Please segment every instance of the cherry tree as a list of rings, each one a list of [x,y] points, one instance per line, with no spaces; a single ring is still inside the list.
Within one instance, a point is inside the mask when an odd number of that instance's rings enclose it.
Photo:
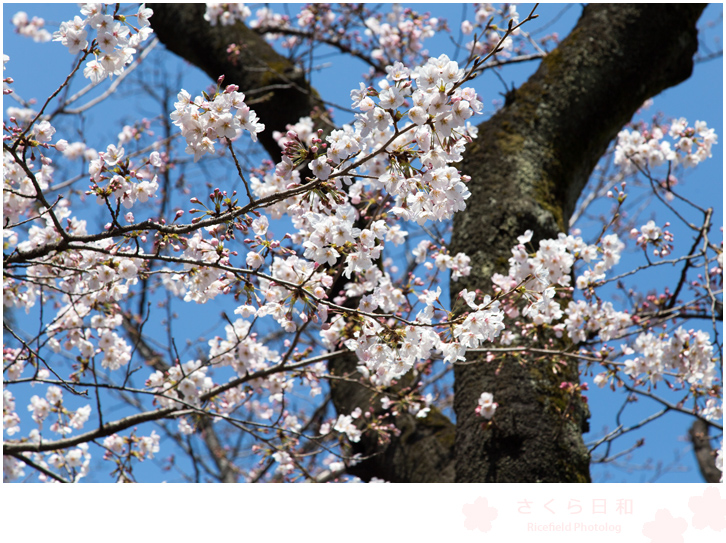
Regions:
[[[4,479],[76,482],[98,471],[121,481],[144,481],[140,470],[154,461],[193,480],[237,481],[498,482],[590,482],[590,462],[612,460],[611,447],[640,425],[676,412],[693,417],[692,442],[704,478],[717,482],[722,470],[721,382],[722,244],[711,209],[698,204],[680,184],[685,172],[710,158],[719,137],[705,120],[655,117],[651,123],[630,121],[648,99],[690,77],[697,46],[696,24],[704,6],[588,5],[570,36],[535,40],[529,32],[538,11],[478,3],[453,33],[444,21],[400,6],[381,13],[359,4],[305,4],[293,17],[269,7],[252,8],[241,4],[82,5],[78,14],[51,32],[42,20],[20,12],[12,18],[18,33],[76,55],[72,70],[47,99],[34,104],[14,93],[12,50],[5,57],[5,99],[17,99],[4,116]],[[69,116],[81,116],[134,83],[159,99],[163,115],[125,125],[114,141],[81,141],[69,127]],[[335,51],[362,61],[368,71],[350,85],[352,122],[336,125],[334,107],[310,83],[319,51]],[[632,427],[620,426],[588,445],[588,387],[610,388],[621,410],[636,397],[648,397],[663,408]],[[160,44],[208,73],[214,84],[204,90],[133,81]],[[481,122],[488,90],[477,85],[483,74],[542,59],[529,81],[508,93],[496,114]],[[450,31],[462,60],[425,48],[427,39]],[[680,222],[680,236],[667,220],[643,218],[642,201],[656,203]],[[649,292],[636,278],[668,269],[667,286]],[[581,231],[578,222],[600,205],[596,231]],[[202,310],[211,306],[223,315],[219,323],[204,322]],[[636,250],[637,264],[622,266],[627,250]],[[71,94],[71,86],[84,77],[88,86]]]

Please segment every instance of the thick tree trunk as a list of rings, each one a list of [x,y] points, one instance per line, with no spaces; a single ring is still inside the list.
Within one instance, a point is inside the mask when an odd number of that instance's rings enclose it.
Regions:
[[[467,210],[455,219],[451,252],[464,251],[472,257],[472,276],[451,284],[452,297],[463,288],[489,290],[491,274],[507,271],[507,260],[518,235],[531,228],[535,233],[535,242],[566,230],[568,219],[593,168],[615,134],[646,99],[689,77],[697,45],[695,23],[704,7],[700,5],[617,5],[589,5],[571,35],[543,61],[540,69],[515,93],[513,102],[479,127],[479,137],[465,155],[462,171],[472,177]],[[366,435],[355,451],[370,458],[351,470],[367,480],[374,476],[390,481],[439,482],[457,481],[466,482],[589,481],[589,458],[580,436],[586,423],[586,409],[576,403],[569,406],[558,385],[563,381],[577,381],[577,367],[572,363],[559,374],[552,373],[553,361],[506,359],[500,370],[481,362],[456,367],[455,393],[456,427],[437,410],[423,420],[402,414],[395,422],[401,434],[385,445]],[[310,113],[317,103],[317,94],[304,80],[303,74],[244,25],[211,27],[202,20],[203,4],[153,4],[152,27],[166,47],[207,72],[213,79],[225,73],[225,83],[237,83],[242,91],[265,88],[264,99],[253,105],[266,129],[259,138],[274,160],[281,155],[270,134]],[[337,412],[348,415],[355,407],[379,406],[379,398],[355,383],[335,380],[331,390]],[[483,432],[474,411],[480,393],[492,391],[498,404],[495,428]],[[351,360],[334,363],[330,371],[339,376],[356,374]],[[226,50],[230,42],[242,46],[239,62],[230,64]]]
[[[592,170],[614,136],[646,99],[690,77],[697,45],[696,23],[704,5],[591,4],[585,8],[578,24],[565,41],[543,60],[537,72],[515,92],[513,101],[480,127],[478,138],[467,152],[461,169],[472,178],[467,210],[455,216],[450,252],[465,251],[472,259],[472,275],[451,285],[452,301],[462,288],[490,291],[493,273],[507,273],[509,258],[517,237],[529,229],[534,231],[534,243],[567,231],[568,220]],[[522,360],[510,356],[498,364],[482,362],[455,367],[455,408],[457,420],[456,481],[463,482],[589,482],[589,456],[580,436],[586,425],[586,408],[572,404],[559,385],[562,381],[578,382],[577,366],[572,362],[560,373],[554,373],[555,359]],[[474,411],[481,392],[491,392],[499,405],[495,426],[484,432]]]

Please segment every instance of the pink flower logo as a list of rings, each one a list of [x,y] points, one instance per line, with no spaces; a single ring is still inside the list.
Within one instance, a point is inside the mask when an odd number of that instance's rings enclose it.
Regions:
[[[692,522],[693,526],[698,529],[702,529],[709,527],[717,531],[722,531],[726,526],[726,499],[721,498],[720,494],[716,487],[708,487],[701,496],[695,496],[690,498],[688,504],[694,515]]]
[[[463,506],[462,511],[466,517],[464,525],[469,530],[473,530],[477,529],[483,532],[489,532],[492,528],[492,521],[498,517],[497,509],[488,505],[488,500],[483,497],[478,497],[473,504],[467,504]]]
[[[684,543],[683,532],[688,528],[688,524],[683,518],[674,518],[668,510],[664,509],[659,509],[656,513],[655,520],[644,524],[642,534],[651,539],[651,543]]]

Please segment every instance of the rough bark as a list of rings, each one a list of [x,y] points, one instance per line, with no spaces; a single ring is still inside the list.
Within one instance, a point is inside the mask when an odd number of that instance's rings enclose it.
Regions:
[[[534,243],[567,231],[568,220],[592,170],[614,136],[646,99],[690,77],[697,45],[696,23],[704,5],[662,5],[590,4],[572,32],[543,62],[535,74],[515,92],[512,102],[479,127],[479,136],[466,154],[461,169],[472,177],[467,210],[455,216],[451,252],[465,251],[472,259],[472,275],[451,285],[452,300],[462,288],[489,290],[493,273],[507,273],[509,256],[518,236],[528,229],[535,231]],[[573,362],[559,374],[553,373],[556,359],[521,360],[510,357],[499,364],[475,363],[455,367],[455,408],[457,419],[456,480],[462,482],[589,482],[589,457],[580,435],[586,424],[586,408],[573,404],[559,386],[562,381],[578,382],[578,370]],[[484,432],[474,411],[480,393],[491,392],[499,405],[495,426]]]
[[[464,288],[488,290],[492,273],[507,271],[507,260],[516,237],[528,229],[536,231],[534,242],[566,230],[568,218],[595,164],[617,132],[647,98],[688,78],[697,44],[695,25],[703,5],[589,5],[571,35],[543,61],[537,73],[515,92],[513,101],[479,128],[479,137],[467,152],[461,169],[472,178],[467,211],[456,217],[451,252],[464,251],[472,257],[472,276],[451,285],[452,297]],[[558,386],[564,380],[577,381],[577,367],[572,363],[559,374],[552,373],[553,361],[507,359],[500,370],[480,362],[455,368],[456,427],[437,410],[424,419],[401,415],[394,421],[401,434],[384,445],[367,435],[355,449],[368,459],[351,470],[365,479],[375,476],[390,481],[449,482],[455,478],[461,482],[589,481],[589,458],[581,437],[588,413],[578,402],[570,405]],[[304,80],[303,74],[242,24],[214,28],[202,22],[203,6],[153,4],[152,27],[166,46],[216,79],[221,73],[243,90],[266,88],[269,92],[254,107],[267,129],[259,138],[274,160],[279,157],[279,151],[270,134],[311,111],[317,95]],[[343,414],[380,403],[379,398],[360,385],[335,379],[331,387],[336,410]],[[492,392],[499,403],[496,428],[483,432],[473,410],[482,391]],[[336,376],[355,376],[355,364],[349,360],[330,366]],[[226,50],[228,43],[244,44],[240,63],[229,64]]]
[[[701,419],[697,419],[692,425],[689,431],[689,435],[694,448],[694,452],[701,474],[706,482],[713,483],[717,483],[721,480],[722,472],[716,466],[715,460],[716,452],[711,447],[709,436],[709,425]]]

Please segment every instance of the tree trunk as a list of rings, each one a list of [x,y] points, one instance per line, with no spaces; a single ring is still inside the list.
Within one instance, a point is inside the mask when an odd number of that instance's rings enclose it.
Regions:
[[[689,77],[697,45],[695,24],[704,5],[606,5],[588,5],[572,34],[544,59],[537,73],[515,92],[513,101],[479,128],[479,137],[466,152],[461,170],[472,177],[467,210],[456,215],[450,252],[466,252],[472,259],[472,275],[451,285],[452,300],[462,288],[490,290],[492,273],[507,271],[511,247],[526,229],[535,230],[534,242],[566,231],[568,220],[593,168],[611,140],[646,99]],[[425,420],[402,414],[395,422],[401,434],[384,445],[366,435],[355,451],[371,458],[350,470],[367,480],[374,476],[391,481],[449,482],[456,476],[458,482],[589,482],[589,456],[580,437],[586,424],[587,410],[577,402],[570,404],[559,387],[561,381],[578,382],[577,364],[571,363],[558,374],[552,373],[553,360],[515,360],[512,356],[496,367],[481,361],[455,367],[455,440],[453,424],[435,409]],[[212,27],[203,21],[203,4],[150,4],[155,13],[150,22],[158,37],[169,49],[204,70],[213,80],[225,73],[225,83],[237,83],[242,91],[264,88],[263,99],[253,106],[266,128],[259,138],[275,161],[281,154],[270,134],[310,113],[317,103],[317,94],[293,65],[242,24]],[[356,384],[340,381],[331,386],[337,412],[348,415],[357,405],[365,410],[380,399]],[[491,392],[499,404],[495,426],[484,432],[474,411],[480,393]],[[227,47],[231,42],[241,46],[242,56],[235,65],[228,61]],[[336,376],[354,372],[355,364],[348,360],[330,368]]]

